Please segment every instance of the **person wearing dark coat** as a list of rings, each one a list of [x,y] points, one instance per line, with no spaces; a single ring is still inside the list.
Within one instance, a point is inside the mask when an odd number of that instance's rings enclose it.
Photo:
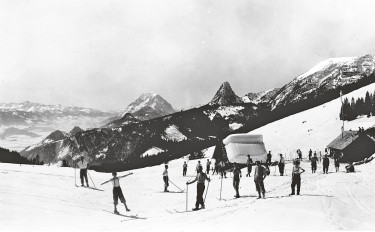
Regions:
[[[329,159],[327,155],[325,155],[322,162],[323,164],[323,172],[324,174],[328,174],[329,163],[330,163]]]
[[[280,176],[283,176],[284,175],[285,161],[281,153],[280,155],[280,160],[278,165],[280,174]]]

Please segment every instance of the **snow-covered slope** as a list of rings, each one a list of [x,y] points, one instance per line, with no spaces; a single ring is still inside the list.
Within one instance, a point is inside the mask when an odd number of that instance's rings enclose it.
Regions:
[[[272,150],[275,155],[279,153],[292,157],[296,154],[295,151],[300,148],[306,156],[309,149],[323,152],[326,146],[341,133],[342,122],[339,117],[341,106],[341,102],[339,98],[324,104],[316,107],[288,117],[274,122],[250,132],[253,134],[263,134],[264,139],[267,149]],[[345,130],[358,130],[359,125],[361,127],[367,128],[375,125],[375,116],[368,118],[364,116],[349,122],[345,121]],[[371,93],[375,92],[375,83],[361,88],[343,96],[343,100],[345,98],[351,99],[353,97],[355,98],[364,97],[367,91]]]
[[[271,102],[273,108],[287,105],[298,101],[302,99],[311,98],[323,93],[328,90],[335,89],[348,84],[357,82],[363,76],[368,76],[374,72],[375,68],[375,54],[369,54],[364,56],[355,57],[332,58],[321,62],[306,72],[294,78],[291,82],[281,88],[273,98]]]
[[[309,173],[309,163],[302,162],[302,167],[308,171],[302,174],[301,196],[289,197],[291,178],[291,163],[286,164],[286,176],[276,176],[274,168],[271,168],[271,175],[265,179],[266,199],[257,200],[253,177],[245,177],[245,168],[240,183],[240,199],[233,199],[234,192],[230,173],[222,182],[222,200],[219,200],[221,181],[217,175],[211,176],[206,199],[206,209],[195,212],[177,213],[173,210],[184,211],[186,207],[186,197],[188,201],[188,209],[194,207],[196,195],[196,184],[189,185],[188,190],[185,184],[194,173],[197,160],[188,161],[188,175],[182,178],[182,164],[184,160],[180,159],[169,163],[169,176],[172,182],[186,191],[180,194],[178,189],[171,184],[169,187],[170,193],[163,193],[162,171],[164,165],[135,170],[132,175],[119,181],[131,212],[127,213],[121,203],[117,209],[126,216],[113,215],[112,184],[101,185],[99,184],[111,178],[111,174],[88,171],[96,186],[105,191],[100,191],[74,186],[75,180],[79,183],[79,172],[71,168],[59,168],[55,166],[31,166],[7,164],[0,164],[0,222],[2,231],[16,230],[31,231],[156,231],[229,231],[234,229],[238,231],[260,230],[372,230],[375,226],[375,207],[374,203],[375,163],[369,163],[356,167],[356,173],[345,174],[342,167],[340,173],[334,173],[331,168],[329,175],[323,175],[320,164],[316,174]],[[138,214],[135,218],[129,216]],[[205,160],[201,161],[205,165]]]

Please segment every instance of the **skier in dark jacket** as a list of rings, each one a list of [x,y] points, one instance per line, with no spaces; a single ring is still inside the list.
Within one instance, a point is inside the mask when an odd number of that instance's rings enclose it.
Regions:
[[[294,163],[294,165],[292,175],[292,182],[291,187],[292,191],[291,195],[295,195],[295,188],[297,185],[297,195],[301,194],[300,193],[301,181],[301,174],[306,171],[304,169],[300,167],[300,161],[298,160],[297,159]]]
[[[207,158],[206,169],[206,173],[209,174],[211,163],[212,162],[208,159]]]
[[[233,186],[236,192],[236,193],[235,197],[238,198],[240,197],[239,193],[239,189],[240,177],[242,177],[241,169],[240,169],[236,163],[234,163],[233,176]]]
[[[256,188],[257,191],[259,196],[258,199],[261,198],[261,192],[263,196],[263,198],[265,198],[265,194],[264,179],[265,179],[267,175],[267,171],[265,167],[261,165],[260,161],[256,161],[256,165],[254,173],[254,180]]]
[[[314,155],[311,159],[311,167],[312,173],[315,173],[317,169],[317,164],[318,160],[317,155],[315,152]]]
[[[278,165],[280,174],[282,176],[284,175],[285,161],[281,153],[280,156],[280,160]]]
[[[269,167],[271,165],[271,161],[272,157],[271,151],[269,151],[267,155],[266,163]]]
[[[323,164],[323,172],[324,174],[328,174],[329,162],[330,164],[329,159],[327,155],[325,155],[322,162]]]
[[[309,153],[309,155],[308,156],[310,161],[312,157],[312,150],[310,148]]]
[[[199,168],[198,166],[198,173],[196,177],[193,181],[185,183],[188,185],[193,183],[197,181],[197,195],[195,208],[192,210],[197,210],[199,209],[199,205],[201,205],[201,209],[204,209],[205,207],[204,202],[203,195],[205,188],[205,180],[210,181],[210,178],[202,171],[203,169],[201,165]]]
[[[340,171],[339,170],[340,165],[339,160],[337,157],[334,161],[336,172]]]
[[[186,160],[183,165],[183,176],[186,176],[187,169],[188,165],[187,166]]]
[[[247,155],[248,158],[247,159],[246,166],[247,164],[247,173],[246,177],[250,177],[250,175],[252,171],[252,167],[253,161],[250,156],[251,155]]]

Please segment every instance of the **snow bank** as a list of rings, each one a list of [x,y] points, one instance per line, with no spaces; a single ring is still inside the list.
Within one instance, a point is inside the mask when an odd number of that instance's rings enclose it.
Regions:
[[[171,125],[165,129],[165,134],[161,137],[165,140],[171,140],[180,142],[187,139],[187,137],[179,131],[176,125]]]
[[[156,147],[153,147],[143,153],[141,156],[142,157],[156,155],[162,152],[164,152],[164,150],[160,148]]]

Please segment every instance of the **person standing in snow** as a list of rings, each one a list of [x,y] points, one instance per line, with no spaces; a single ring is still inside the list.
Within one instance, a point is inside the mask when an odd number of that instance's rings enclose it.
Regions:
[[[221,177],[222,179],[224,175],[224,178],[228,178],[226,176],[226,170],[225,169],[226,165],[224,161],[221,161],[220,163],[220,167]]]
[[[168,189],[169,184],[168,171],[168,165],[165,165],[165,168],[163,172],[164,189],[164,192],[169,192]]]
[[[312,157],[312,150],[310,148],[309,152],[309,156],[308,154],[309,160],[310,161]]]
[[[102,184],[102,185],[110,181],[112,181],[111,182],[113,186],[113,192],[114,208],[114,212],[115,214],[119,214],[119,213],[117,209],[118,201],[119,198],[122,203],[123,203],[127,212],[131,211],[130,210],[127,206],[126,201],[122,192],[119,181],[120,179],[132,174],[132,173],[127,174],[123,176],[117,177],[117,173],[116,172],[112,172],[112,175],[114,177],[110,180],[103,183]]]
[[[84,187],[84,179],[85,179],[87,187],[89,187],[88,179],[87,174],[88,163],[84,158],[84,156],[81,156],[80,161],[78,161],[77,165],[80,169],[80,174],[81,186]]]
[[[207,160],[206,167],[206,173],[209,174],[211,162],[208,158]]]
[[[328,174],[329,163],[330,163],[329,159],[327,155],[325,155],[322,162],[323,164],[323,172],[324,174]]]
[[[198,173],[200,167],[202,167],[201,162],[202,161],[198,161],[196,168],[196,172]]]
[[[241,170],[238,166],[237,163],[234,163],[233,174],[233,186],[236,192],[236,193],[235,197],[238,198],[240,197],[239,192],[239,187],[240,179],[242,176]]]
[[[284,175],[285,161],[282,154],[280,154],[280,160],[278,165],[280,174],[282,176]]]
[[[247,173],[246,177],[250,177],[252,171],[252,167],[253,161],[250,156],[251,155],[247,155],[247,163],[246,161],[247,169]]]
[[[314,155],[311,159],[311,167],[312,173],[315,173],[317,169],[317,164],[318,160],[317,155],[315,152]]]
[[[292,191],[291,195],[295,195],[295,188],[297,185],[297,195],[300,195],[301,179],[301,174],[306,171],[304,169],[300,167],[300,161],[298,160],[297,159],[294,163],[294,165],[292,175],[292,182],[291,187]]]
[[[301,162],[302,160],[302,153],[300,149],[298,149],[297,152],[298,157]]]
[[[256,165],[254,173],[254,180],[256,188],[257,191],[259,196],[258,199],[261,198],[261,192],[263,196],[263,198],[265,198],[265,194],[264,179],[265,179],[267,175],[267,171],[265,167],[261,165],[260,161],[256,161]]]
[[[203,174],[203,169],[201,165],[198,169],[198,173],[196,177],[193,181],[189,182],[189,181],[186,183],[187,185],[197,182],[197,194],[195,208],[192,210],[197,210],[199,209],[199,205],[201,205],[201,209],[204,209],[205,207],[204,202],[203,195],[205,188],[205,182],[206,180],[210,182],[210,178],[204,173]]]
[[[334,161],[336,172],[340,171],[339,170],[340,165],[339,160],[337,157]]]
[[[269,151],[267,155],[266,163],[269,167],[271,165],[271,161],[272,157],[271,151]]]
[[[186,176],[187,169],[188,165],[187,166],[186,160],[183,165],[183,176]]]

